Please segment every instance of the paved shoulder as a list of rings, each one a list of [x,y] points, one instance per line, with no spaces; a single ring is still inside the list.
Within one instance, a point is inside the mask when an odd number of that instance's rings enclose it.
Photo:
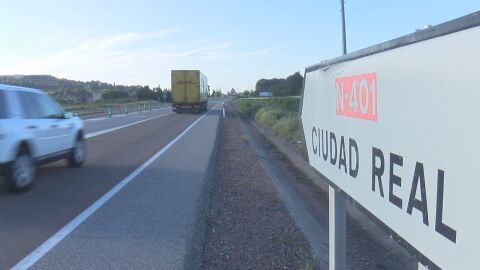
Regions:
[[[195,256],[196,245],[200,244],[197,233],[197,222],[201,214],[210,172],[210,160],[215,154],[216,137],[220,119],[218,110],[213,110],[195,125],[177,141],[162,155],[147,167],[97,211],[58,244],[34,265],[32,269],[179,269],[196,262],[192,260]]]

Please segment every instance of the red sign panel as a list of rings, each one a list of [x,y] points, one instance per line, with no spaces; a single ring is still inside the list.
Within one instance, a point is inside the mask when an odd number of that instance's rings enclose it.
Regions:
[[[377,121],[377,82],[376,73],[369,73],[365,74],[343,77],[339,77],[335,79],[336,103],[336,114],[338,115],[361,119],[375,121]]]

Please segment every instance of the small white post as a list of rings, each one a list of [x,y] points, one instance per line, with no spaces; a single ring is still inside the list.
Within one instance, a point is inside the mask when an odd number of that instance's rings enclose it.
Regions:
[[[329,270],[346,270],[346,220],[345,199],[344,195],[338,191],[337,192],[333,186],[329,186]]]

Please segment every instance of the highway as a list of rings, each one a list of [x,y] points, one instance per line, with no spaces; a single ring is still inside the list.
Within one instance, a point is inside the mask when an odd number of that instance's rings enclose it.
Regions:
[[[126,115],[115,115],[111,118],[91,116],[84,119],[87,142],[87,161],[81,169],[70,169],[64,160],[38,168],[35,186],[29,191],[19,194],[11,194],[4,190],[0,191],[0,269],[7,269],[16,265],[20,270],[32,265],[38,269],[63,269],[67,268],[98,269],[138,268],[177,269],[186,264],[195,257],[189,250],[192,246],[198,209],[207,177],[221,117],[220,108],[216,103],[211,103],[207,114],[175,114],[168,108]],[[147,256],[152,251],[156,256]]]

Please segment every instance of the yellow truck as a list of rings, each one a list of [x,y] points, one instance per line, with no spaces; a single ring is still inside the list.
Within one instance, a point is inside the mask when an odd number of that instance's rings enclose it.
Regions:
[[[208,82],[207,77],[198,70],[171,70],[171,90],[173,111],[177,112],[177,113],[189,111],[195,111],[199,112],[207,110],[208,94],[209,96]]]

